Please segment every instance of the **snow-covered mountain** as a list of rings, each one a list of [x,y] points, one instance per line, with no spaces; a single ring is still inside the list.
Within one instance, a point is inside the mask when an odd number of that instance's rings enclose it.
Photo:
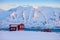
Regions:
[[[20,7],[10,9],[10,10],[2,12],[0,12],[0,27],[9,27],[9,24],[17,24],[24,23],[25,25],[25,27],[38,27],[49,28],[53,28],[57,26],[59,27],[60,25],[60,8],[56,8],[46,7],[38,7],[36,10],[34,7],[30,6],[25,7],[19,6]],[[1,11],[1,10],[0,9],[0,11]]]

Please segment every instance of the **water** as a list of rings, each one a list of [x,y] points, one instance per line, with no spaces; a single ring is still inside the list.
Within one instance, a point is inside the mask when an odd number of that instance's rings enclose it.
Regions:
[[[51,29],[52,32],[60,32],[60,29]]]
[[[49,29],[43,29],[31,28],[24,28],[24,31],[38,31],[43,30],[41,31],[47,30]],[[52,33],[53,32],[60,32],[60,29],[50,29]],[[0,28],[0,30],[9,31],[11,29],[7,28]]]

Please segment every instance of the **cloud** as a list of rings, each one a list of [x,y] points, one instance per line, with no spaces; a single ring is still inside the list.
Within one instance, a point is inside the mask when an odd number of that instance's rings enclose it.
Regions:
[[[8,10],[12,8],[14,8],[18,6],[17,4],[10,4],[6,3],[8,4],[0,4],[0,9]]]
[[[43,6],[56,8],[60,8],[60,4],[56,3],[51,4],[53,3],[3,3],[1,4],[0,5],[0,9],[8,10],[12,8],[14,8],[20,6],[27,6],[25,5],[31,6]],[[36,8],[37,8],[38,7],[36,7]]]

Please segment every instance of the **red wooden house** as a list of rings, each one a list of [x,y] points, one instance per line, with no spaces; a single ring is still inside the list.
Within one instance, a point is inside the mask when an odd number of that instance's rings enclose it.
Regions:
[[[10,29],[9,27],[10,31],[22,30],[24,30],[24,24],[20,23],[22,24],[16,25],[18,24],[12,24],[8,25],[10,26]]]
[[[24,24],[19,24],[18,26],[18,30],[24,30]]]
[[[10,31],[16,31],[16,29],[17,25],[15,24],[11,24],[9,25],[10,29],[9,27]]]

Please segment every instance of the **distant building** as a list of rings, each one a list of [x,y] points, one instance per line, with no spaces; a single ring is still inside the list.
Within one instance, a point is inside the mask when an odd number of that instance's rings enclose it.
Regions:
[[[51,30],[49,29],[45,30],[43,31],[45,32],[51,32]]]
[[[18,26],[18,30],[24,30],[24,24],[19,24]]]
[[[9,27],[10,31],[22,30],[24,30],[24,24],[21,23],[21,24],[16,25],[18,24],[11,24],[9,25],[10,29]]]

